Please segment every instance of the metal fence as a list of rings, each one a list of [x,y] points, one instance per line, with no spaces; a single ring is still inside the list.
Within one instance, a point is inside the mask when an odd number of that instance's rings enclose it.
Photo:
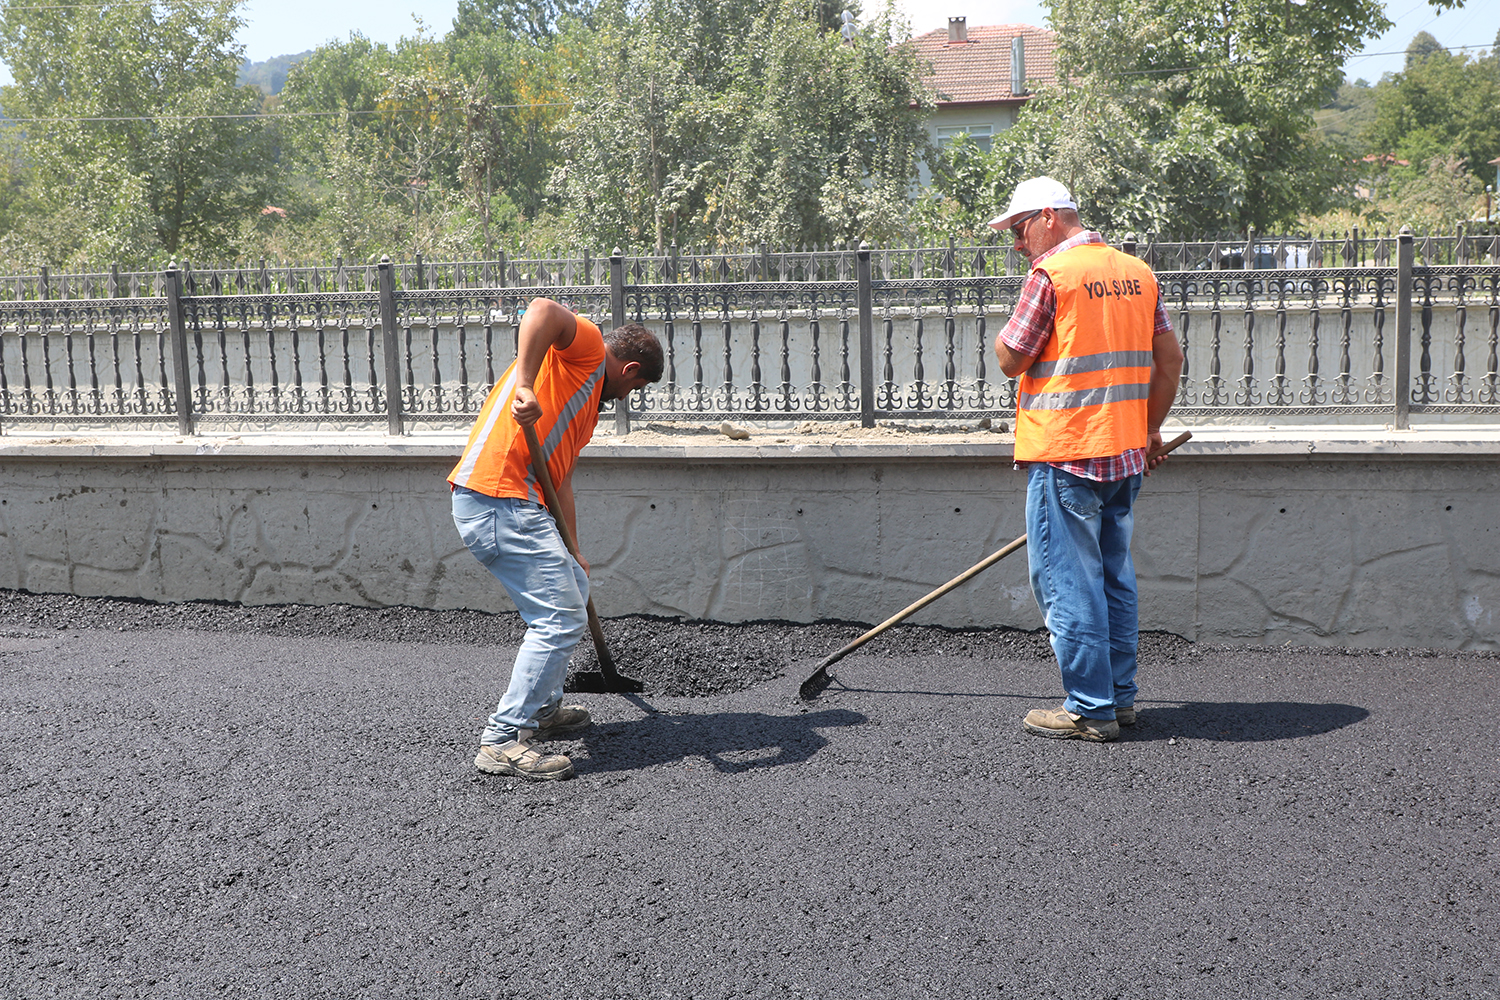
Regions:
[[[949,248],[702,252],[457,262],[290,268],[176,268],[150,273],[47,274],[0,278],[0,428],[174,427],[185,435],[199,429],[311,426],[401,432],[466,426],[515,354],[517,324],[527,303],[539,294],[554,298],[608,326],[636,320],[656,330],[668,352],[665,378],[614,409],[619,431],[633,421],[968,421],[1013,413],[1016,384],[998,371],[990,346],[1019,294],[1027,263],[1006,247]],[[1256,238],[1236,243],[1121,241],[1155,268],[1187,360],[1175,412],[1198,421],[1309,421],[1351,419],[1408,425],[1412,417],[1492,421],[1499,416],[1500,238],[1351,235],[1335,241]]]

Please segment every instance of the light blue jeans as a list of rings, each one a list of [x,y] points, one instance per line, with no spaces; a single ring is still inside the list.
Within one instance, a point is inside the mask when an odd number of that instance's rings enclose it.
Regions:
[[[559,704],[571,654],[587,630],[588,577],[567,549],[549,512],[533,502],[510,498],[496,498],[457,486],[452,495],[453,518],[462,539],[474,556],[501,582],[528,626],[512,669],[509,686],[481,735],[481,744],[502,744],[516,738],[517,729],[535,729],[538,714]]]
[[[1140,473],[1112,483],[1094,482],[1040,462],[1028,466],[1027,520],[1028,552],[1032,589],[1049,631],[1067,695],[1063,707],[1075,714],[1102,720],[1114,719],[1115,707],[1133,707],[1137,691],[1138,608],[1135,573],[1130,553],[1134,502],[1144,477]]]

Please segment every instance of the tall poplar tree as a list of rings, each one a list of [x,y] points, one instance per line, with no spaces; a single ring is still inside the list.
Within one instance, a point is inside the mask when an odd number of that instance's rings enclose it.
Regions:
[[[156,3],[105,5],[37,5],[7,1],[0,9],[0,54],[16,81],[0,93],[0,104],[13,128],[23,133],[34,186],[29,243],[34,255],[56,264],[88,259],[144,263],[182,254],[229,253],[241,223],[266,205],[274,145],[263,120],[255,117],[260,101],[256,90],[236,83],[243,50],[234,40],[237,0],[160,0]]]

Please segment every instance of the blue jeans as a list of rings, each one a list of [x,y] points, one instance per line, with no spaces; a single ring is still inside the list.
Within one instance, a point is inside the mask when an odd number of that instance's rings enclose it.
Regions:
[[[528,626],[512,669],[509,686],[481,735],[481,744],[500,744],[515,739],[517,730],[535,730],[538,713],[560,704],[570,656],[587,630],[588,577],[567,550],[549,511],[527,500],[492,497],[458,486],[452,496],[453,519],[462,539],[471,552],[502,584]]]
[[[1094,482],[1040,462],[1028,466],[1027,525],[1031,586],[1049,631],[1067,695],[1063,707],[1077,715],[1103,720],[1114,719],[1115,708],[1133,706],[1137,690],[1138,609],[1135,574],[1130,553],[1134,502],[1144,477],[1140,473],[1112,483]]]

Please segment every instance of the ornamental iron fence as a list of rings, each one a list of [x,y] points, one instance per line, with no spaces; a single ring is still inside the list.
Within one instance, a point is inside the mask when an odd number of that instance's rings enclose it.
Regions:
[[[1015,303],[1028,265],[1008,247],[949,247],[943,248],[709,252],[509,259],[320,267],[191,269],[0,277],[0,428],[175,427],[178,432],[311,425],[331,429],[385,428],[389,434],[466,426],[515,354],[517,326],[529,300],[544,294],[609,327],[639,321],[658,333],[667,352],[665,378],[614,407],[617,431],[628,432],[632,421],[853,421],[1003,418],[1014,411],[1016,383],[998,371],[991,345]],[[1382,414],[1400,428],[1413,417],[1492,420],[1500,414],[1500,237],[1447,237],[1248,238],[1238,242],[1119,242],[1154,267],[1186,358],[1175,414],[1198,421],[1369,420]]]

